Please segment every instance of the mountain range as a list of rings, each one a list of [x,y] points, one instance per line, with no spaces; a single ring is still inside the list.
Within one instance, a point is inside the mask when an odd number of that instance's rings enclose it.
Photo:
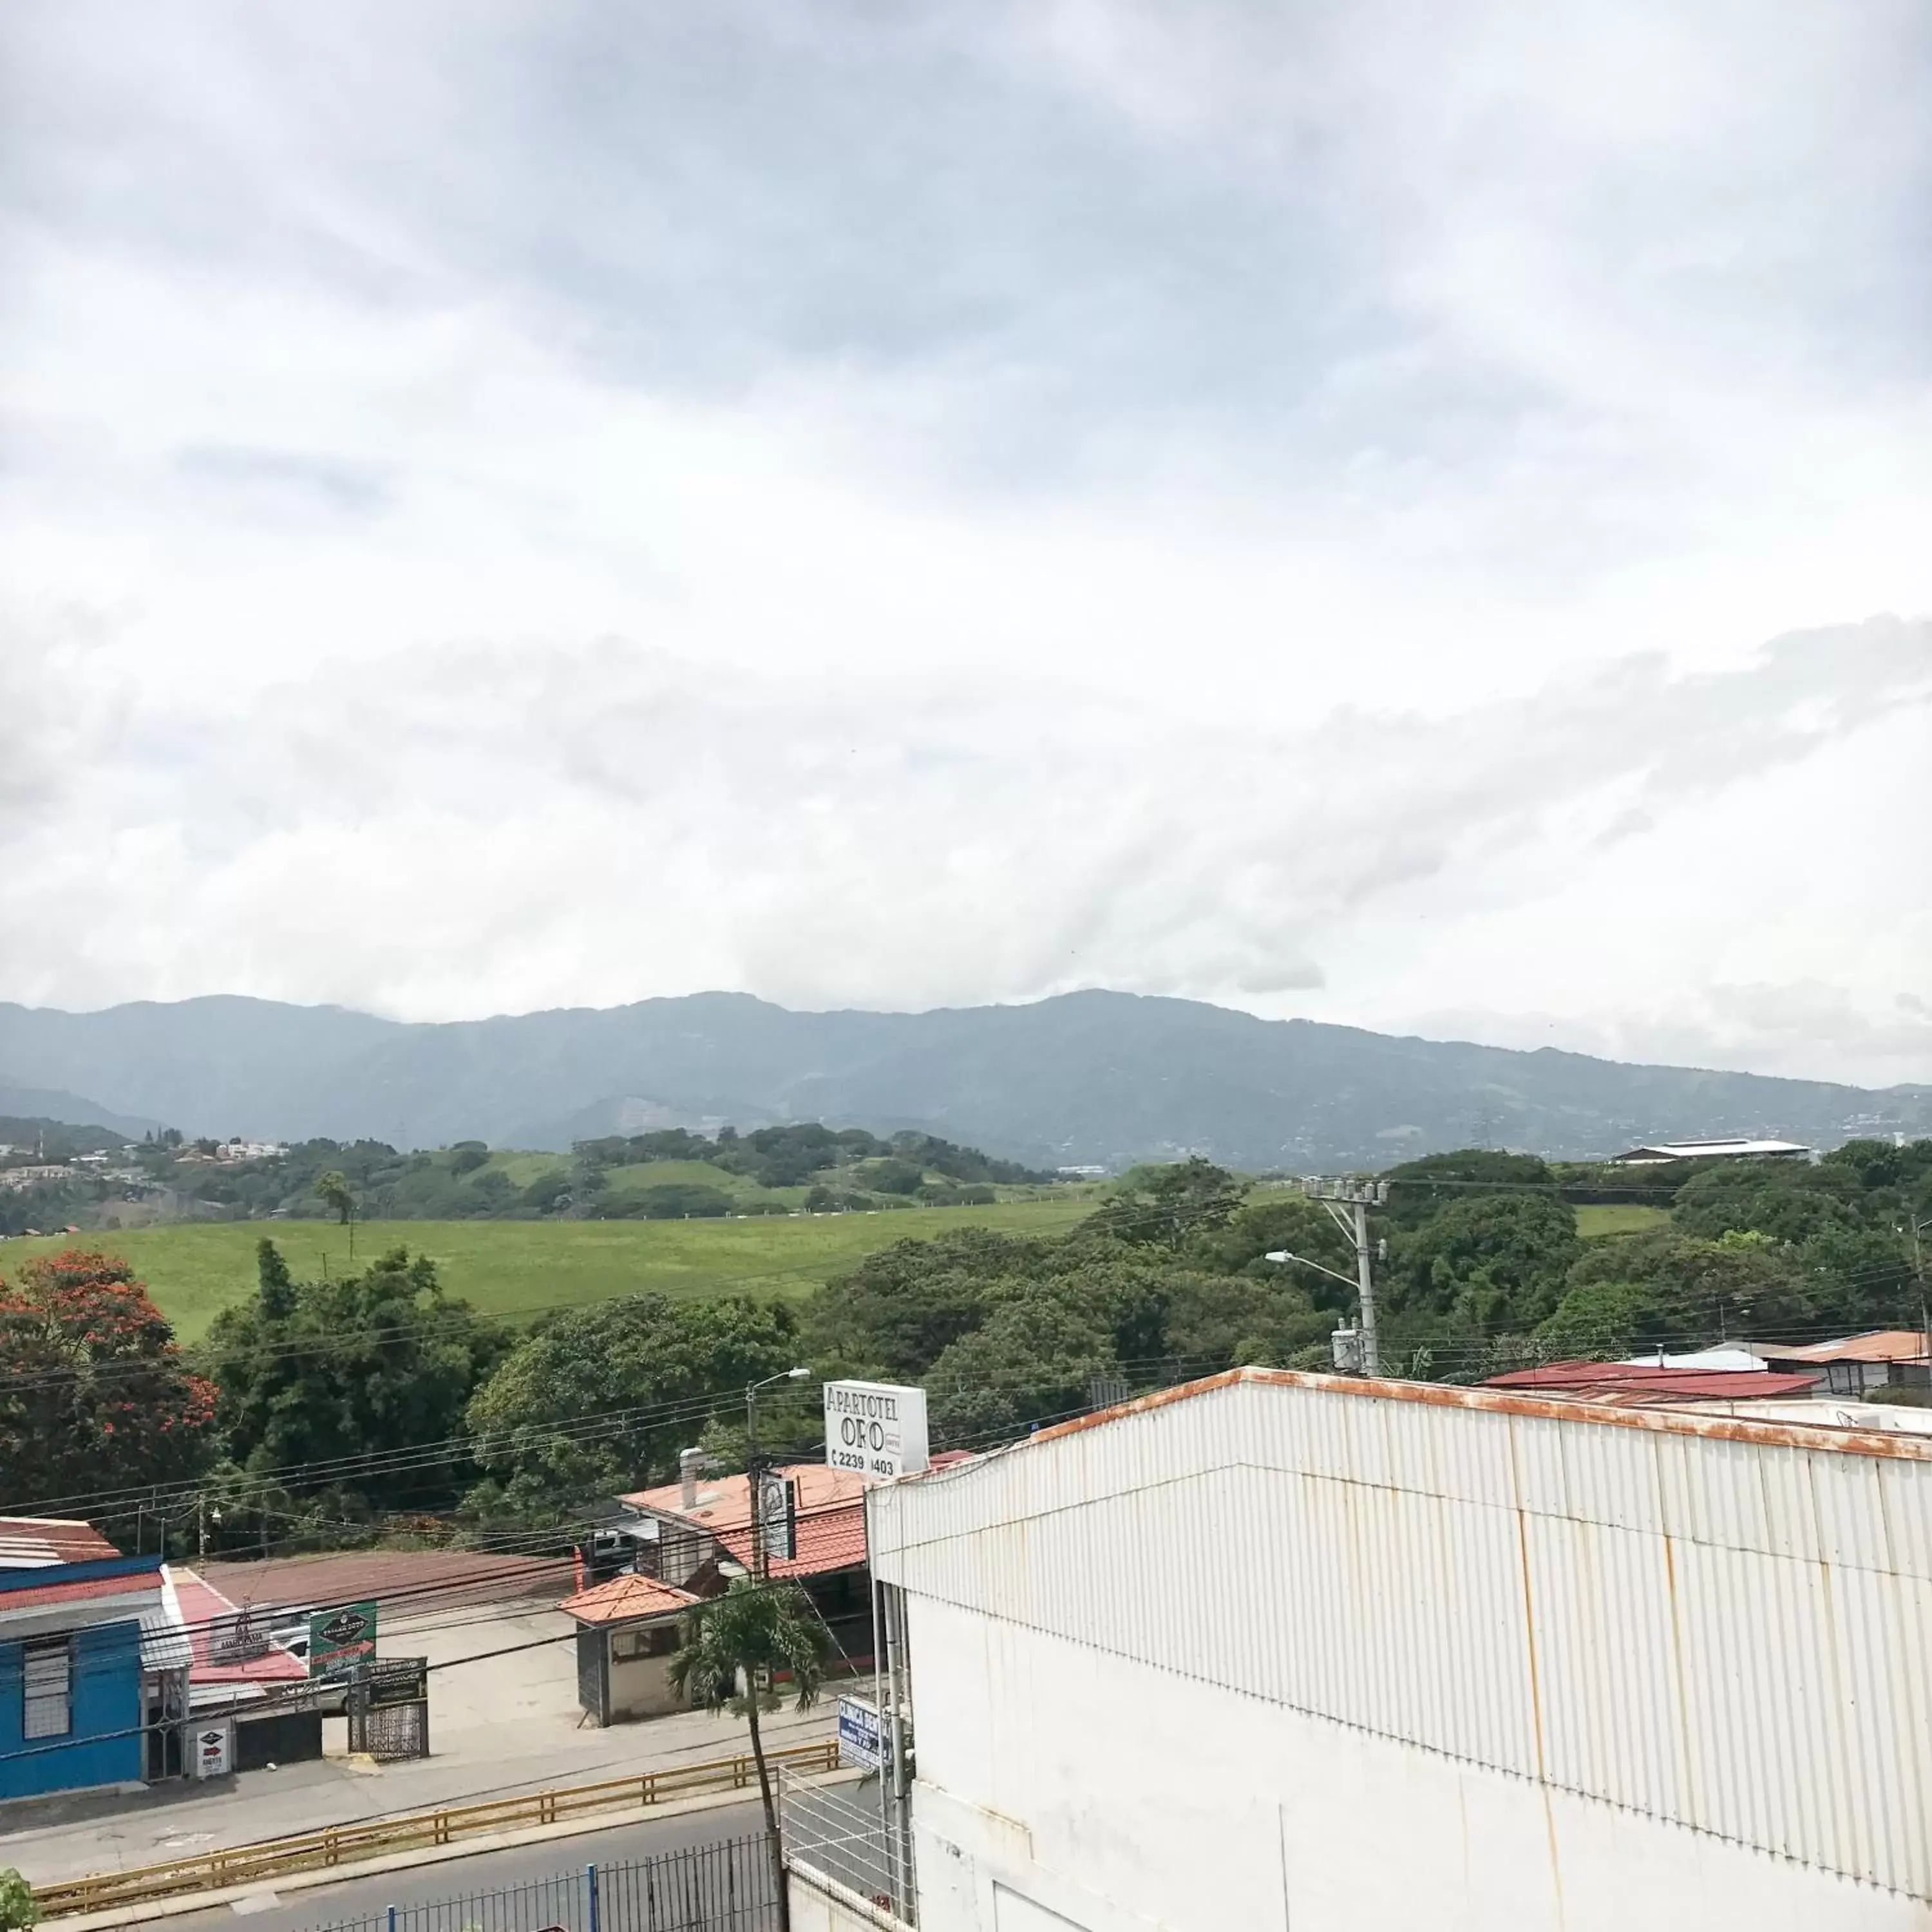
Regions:
[[[903,1013],[792,1011],[746,994],[718,992],[460,1022],[400,1023],[346,1010],[220,996],[75,1013],[0,1004],[0,1109],[124,1127],[158,1120],[196,1135],[275,1138],[375,1137],[406,1148],[476,1138],[498,1146],[566,1148],[573,1138],[676,1124],[712,1129],[814,1118],[884,1132],[914,1127],[1039,1165],[1120,1164],[1192,1150],[1254,1170],[1384,1165],[1426,1151],[1480,1143],[1586,1158],[1640,1139],[1766,1133],[1828,1147],[1855,1132],[1932,1132],[1932,1087],[1870,1089],[1732,1072],[1628,1064],[1547,1048],[1526,1052],[1296,1020],[1271,1022],[1198,1002],[1094,991],[1026,1004]]]

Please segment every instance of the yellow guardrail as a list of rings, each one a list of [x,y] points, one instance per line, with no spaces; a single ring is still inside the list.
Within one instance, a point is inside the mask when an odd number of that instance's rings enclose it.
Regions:
[[[640,1772],[622,1778],[326,1828],[314,1832],[216,1850],[164,1864],[101,1874],[34,1888],[43,1917],[89,1912],[290,1876],[525,1826],[549,1824],[595,1811],[651,1806],[674,1798],[715,1790],[755,1788],[755,1759],[743,1755]],[[838,1768],[838,1741],[833,1739],[768,1752],[767,1763],[805,1772]]]

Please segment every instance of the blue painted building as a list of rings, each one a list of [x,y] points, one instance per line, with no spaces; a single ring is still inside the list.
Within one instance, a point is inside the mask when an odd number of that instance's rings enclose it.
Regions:
[[[160,1556],[115,1557],[0,1570],[0,1800],[137,1782],[150,1774],[148,1735],[166,1708],[176,1653],[182,1646],[166,1601]]]

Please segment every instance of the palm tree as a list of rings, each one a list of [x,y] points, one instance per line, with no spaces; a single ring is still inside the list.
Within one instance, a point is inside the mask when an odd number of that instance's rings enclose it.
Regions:
[[[316,1193],[325,1207],[338,1214],[340,1224],[350,1230],[350,1257],[352,1264],[354,1250],[352,1217],[355,1205],[354,1197],[346,1177],[340,1170],[330,1170],[320,1175],[314,1184]]]
[[[671,1685],[699,1707],[746,1716],[758,1774],[778,1897],[781,1932],[790,1932],[778,1814],[760,1729],[760,1712],[776,1711],[783,1702],[775,1684],[777,1672],[788,1672],[797,1708],[808,1708],[819,1696],[830,1647],[830,1634],[806,1594],[794,1584],[773,1585],[741,1577],[723,1594],[686,1612],[680,1627],[681,1645],[668,1666]]]

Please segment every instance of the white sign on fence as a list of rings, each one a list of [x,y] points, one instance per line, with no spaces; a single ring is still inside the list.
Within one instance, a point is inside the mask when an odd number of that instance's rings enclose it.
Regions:
[[[842,1768],[878,1771],[885,1756],[879,1712],[869,1700],[843,1694],[838,1699],[837,1713],[840,1764]]]
[[[922,1388],[856,1381],[838,1381],[824,1384],[826,1460],[830,1466],[883,1479],[922,1472],[928,1464],[926,1393]]]

